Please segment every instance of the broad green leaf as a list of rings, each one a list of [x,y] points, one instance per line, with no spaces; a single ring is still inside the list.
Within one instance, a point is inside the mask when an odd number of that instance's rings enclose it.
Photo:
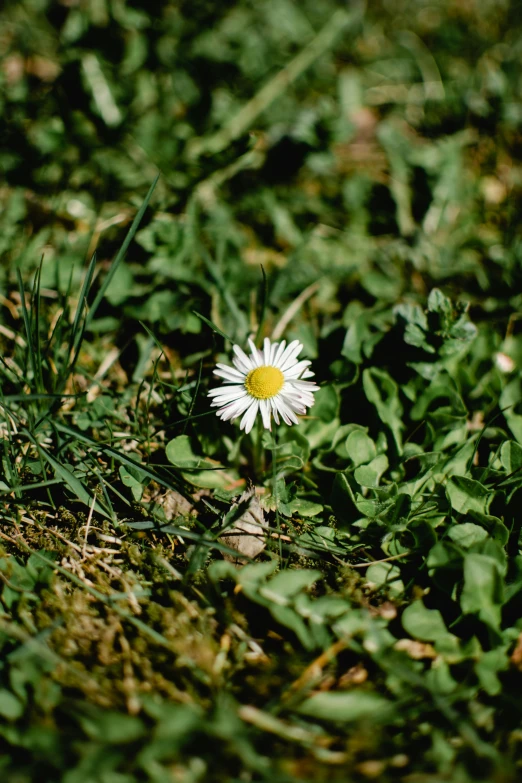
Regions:
[[[426,674],[426,681],[428,686],[433,693],[442,694],[446,695],[454,692],[458,687],[458,683],[451,674],[450,668],[447,661],[442,657],[437,657],[432,663],[430,668]]]
[[[138,502],[140,501],[143,494],[143,487],[140,481],[139,481],[122,465],[119,469],[120,477],[124,485],[131,488],[132,494],[135,501]]]
[[[355,498],[346,476],[342,473],[337,473],[334,479],[331,496],[331,505],[334,512],[341,520],[345,520],[353,516],[354,508]]]
[[[16,720],[24,713],[24,706],[22,703],[12,692],[5,689],[0,689],[0,715],[8,720]]]
[[[380,587],[386,587],[388,591],[391,595],[400,595],[404,590],[404,585],[401,578],[400,569],[391,563],[376,563],[369,566],[366,572],[366,580],[371,584]]]
[[[511,431],[519,444],[522,444],[522,415],[517,412],[518,408],[518,404],[522,401],[522,383],[519,377],[516,377],[505,386],[499,398],[499,408],[501,409]]]
[[[98,741],[106,743],[130,743],[143,736],[146,731],[144,723],[137,717],[111,710],[89,710],[86,714],[80,714],[78,718],[84,730],[89,737]]]
[[[349,434],[346,440],[346,450],[350,459],[356,467],[370,462],[376,455],[376,449],[374,441],[362,430],[355,430]]]
[[[231,481],[230,474],[221,469],[208,469],[200,471],[192,471],[189,473],[182,472],[182,478],[188,483],[200,488],[213,489],[224,489],[230,486]]]
[[[238,583],[245,587],[256,588],[265,582],[267,577],[271,575],[277,569],[278,565],[276,560],[266,562],[250,564],[242,567],[239,571],[236,568],[237,579]]]
[[[266,586],[260,588],[260,594],[267,598],[278,602],[282,599],[290,599],[302,590],[311,587],[316,581],[322,577],[322,572],[318,570],[308,569],[303,569],[293,570],[287,569],[278,573],[268,582]]]
[[[166,447],[166,456],[175,467],[191,471],[181,475],[186,482],[198,487],[211,489],[227,487],[231,480],[230,475],[222,469],[219,463],[198,456],[194,451],[191,439],[188,435],[180,435],[170,441]]]
[[[206,467],[208,464],[204,458],[195,454],[190,437],[186,435],[180,435],[170,441],[166,447],[166,455],[169,460],[175,467],[182,468],[197,468]]]
[[[502,683],[498,677],[498,673],[509,669],[509,659],[506,647],[501,646],[482,653],[475,664],[475,671],[482,687],[491,696],[498,695],[502,690]]]
[[[354,470],[354,478],[361,486],[372,487],[378,487],[381,477],[389,467],[388,457],[384,454],[379,454],[366,465],[361,465]]]
[[[508,474],[518,471],[522,468],[522,448],[516,441],[505,441],[502,445],[500,452],[500,458],[503,466]],[[520,478],[522,482],[522,473],[521,471]]]
[[[309,628],[293,607],[277,604],[271,601],[268,605],[268,609],[275,620],[282,625],[295,633],[301,644],[306,650],[312,650],[316,646],[314,638]]]
[[[321,513],[324,509],[323,505],[302,498],[296,497],[293,502],[293,508],[296,513],[303,517],[314,517]]]
[[[493,492],[489,490],[479,482],[463,476],[456,476],[450,478],[447,485],[447,492],[453,509],[459,513],[465,513],[471,511],[487,514],[491,502],[493,498]]]
[[[382,339],[391,326],[392,322],[391,310],[379,311],[375,308],[367,309],[361,309],[360,303],[351,303],[346,310],[344,323],[349,324],[344,340],[341,353],[346,359],[356,364],[360,364],[366,359],[371,357],[375,347]]]
[[[466,549],[479,542],[487,538],[488,534],[486,530],[480,526],[470,522],[464,522],[462,523],[453,525],[448,531],[448,535],[451,540],[458,545]]]
[[[504,600],[503,584],[498,562],[490,556],[474,552],[467,554],[464,560],[464,585],[460,601],[462,611],[466,614],[476,614],[484,622],[494,629],[499,629],[501,617],[501,610]]]
[[[451,635],[447,629],[441,613],[438,609],[427,609],[422,600],[417,600],[407,606],[402,615],[402,623],[404,630],[414,638],[424,641],[433,641],[444,640]]]
[[[403,408],[399,398],[398,387],[394,380],[383,370],[374,367],[365,369],[363,373],[363,387],[367,398],[375,407],[378,415],[382,422],[389,427],[392,433],[398,453],[402,452],[402,430],[404,426],[402,420]]]
[[[427,304],[429,311],[440,313],[443,317],[449,321],[452,317],[453,311],[453,307],[450,299],[445,295],[444,295],[440,289],[435,288],[430,291]]]
[[[297,709],[298,713],[320,720],[344,722],[355,722],[367,720],[374,722],[385,721],[390,718],[394,708],[391,702],[377,694],[358,689],[353,691],[339,692],[327,692],[317,693],[306,699]]]

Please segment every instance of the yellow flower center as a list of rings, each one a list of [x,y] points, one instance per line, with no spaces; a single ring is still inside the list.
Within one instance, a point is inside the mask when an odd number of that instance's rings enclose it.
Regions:
[[[245,388],[250,395],[258,399],[266,399],[274,397],[281,389],[284,383],[284,376],[280,369],[270,366],[262,366],[249,372],[245,381]]]

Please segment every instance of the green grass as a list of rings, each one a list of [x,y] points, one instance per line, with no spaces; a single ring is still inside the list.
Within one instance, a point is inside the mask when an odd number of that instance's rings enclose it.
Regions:
[[[246,781],[514,782],[520,778],[522,643],[522,498],[521,181],[520,21],[516,3],[384,2],[350,6],[337,2],[139,2],[66,4],[28,0],[8,3],[0,13],[0,163],[4,172],[0,228],[0,777],[10,783],[143,783]],[[229,362],[233,343],[244,346],[249,336],[300,339],[321,387],[314,406],[298,426],[241,434],[237,424],[221,423],[207,404],[215,361]],[[257,553],[237,553],[237,521],[257,523]]]

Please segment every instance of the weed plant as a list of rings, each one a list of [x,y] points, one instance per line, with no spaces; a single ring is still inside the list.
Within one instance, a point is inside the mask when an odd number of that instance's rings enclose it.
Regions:
[[[515,782],[521,773],[522,588],[521,521],[522,480],[521,203],[521,27],[517,3],[379,0],[375,3],[245,0],[223,3],[8,0],[0,13],[0,163],[4,172],[0,228],[0,779],[12,783],[140,783],[247,781]],[[233,344],[245,347],[247,337],[300,340],[320,386],[314,406],[296,427],[254,428],[248,436],[216,417],[206,396],[216,361],[229,363]]]

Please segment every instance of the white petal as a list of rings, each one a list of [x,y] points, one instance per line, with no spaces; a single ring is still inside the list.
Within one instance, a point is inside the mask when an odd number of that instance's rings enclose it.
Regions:
[[[283,372],[291,368],[296,362],[297,357],[302,350],[304,346],[296,340],[291,343],[288,347],[285,353],[280,362],[280,368]]]
[[[247,374],[252,370],[255,366],[250,359],[242,350],[239,346],[235,345],[234,344],[233,349],[236,356],[235,360],[233,362],[237,369]]]
[[[280,393],[282,397],[285,402],[293,407],[301,413],[306,413],[306,406],[311,407],[314,402],[313,397],[309,397],[304,395],[297,395],[293,394],[291,395],[287,395]]]
[[[292,388],[289,383],[285,383],[282,389],[280,390],[279,395],[283,397],[284,400],[288,402],[293,401],[301,405],[303,404],[305,399],[313,399],[309,393],[305,392],[301,392]]]
[[[277,398],[271,398],[269,401],[272,410],[272,414],[277,425],[280,423],[278,411],[276,401]]]
[[[266,365],[270,365],[271,363],[270,358],[271,360],[271,349],[270,340],[267,338],[264,339],[263,358],[263,364]]]
[[[208,391],[208,396],[213,397],[218,396],[222,394],[228,394],[234,392],[239,392],[245,388],[243,384],[226,384],[219,387],[212,389]]]
[[[291,378],[298,379],[301,375],[311,363],[309,360],[303,360],[289,367],[284,373],[285,378]]]
[[[279,359],[279,365],[280,367],[286,362],[288,358],[300,344],[298,340],[294,340],[287,346],[282,354]]]
[[[313,377],[315,374],[315,373],[308,370],[307,370],[302,374],[301,378]]]
[[[240,373],[236,370],[232,370],[230,367],[225,370],[217,369],[213,371],[213,374],[224,379],[229,382],[237,384],[238,383],[244,382],[246,376]]]
[[[246,397],[240,400],[234,401],[217,412],[221,419],[225,421],[230,419],[234,419],[243,414],[251,403],[251,397]]]
[[[216,367],[224,373],[226,372],[236,380],[237,383],[243,381],[245,377],[245,373],[226,365],[217,362]],[[214,372],[216,374],[220,374],[215,371]]]
[[[249,337],[248,341],[251,352],[251,360],[254,366],[255,367],[259,367],[263,365],[263,357],[262,353],[258,350],[252,340]]]
[[[229,404],[225,406],[218,409],[216,413],[219,418],[224,421],[231,419],[239,415],[238,411],[239,405],[239,401],[234,401]]]
[[[286,424],[290,426],[294,423],[298,423],[297,417],[296,417],[294,412],[288,406],[280,395],[279,395],[272,399],[276,400],[277,408],[283,419]]]
[[[279,345],[277,352],[276,352],[273,360],[272,365],[276,367],[279,367],[279,363],[282,356],[285,350],[286,342],[284,339]]]
[[[283,392],[283,390],[280,392],[285,400],[294,400],[301,405],[304,404],[311,406],[314,401],[313,395],[308,392]]]
[[[283,399],[288,408],[302,415],[306,413],[306,407],[304,403],[298,399],[286,398],[283,397]]]
[[[251,430],[255,421],[259,406],[259,400],[255,399],[245,413],[240,423],[240,429],[244,429],[245,433],[248,434]]]
[[[260,400],[260,411],[262,416],[264,428],[271,431],[271,421],[270,408],[270,404],[268,400]]]
[[[315,392],[319,390],[319,386],[313,382],[308,381],[304,381],[300,379],[288,379],[287,383],[289,387],[300,391],[304,391]]]
[[[227,393],[223,393],[218,395],[213,395],[213,400],[212,405],[218,405],[226,404],[230,401],[243,398],[244,396],[248,396],[248,392],[243,388],[232,387],[234,389]]]
[[[270,357],[269,364],[272,366],[274,366],[275,357],[279,346],[279,342],[273,342],[271,345]]]

